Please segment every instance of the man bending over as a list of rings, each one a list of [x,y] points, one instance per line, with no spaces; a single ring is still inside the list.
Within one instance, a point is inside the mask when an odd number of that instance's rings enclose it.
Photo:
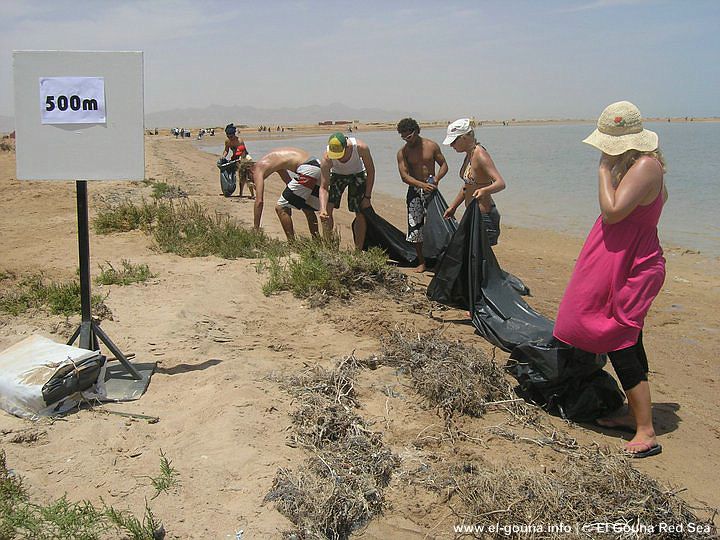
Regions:
[[[356,247],[359,251],[363,249],[367,228],[366,220],[362,210],[371,206],[371,199],[375,176],[375,170],[374,163],[367,144],[356,138],[346,138],[342,133],[336,132],[330,138],[321,164],[322,176],[320,195],[321,208],[320,217],[323,222],[326,235],[333,230],[333,210],[339,207],[344,190],[348,188],[347,204],[348,210],[355,213],[356,218],[353,227]]]
[[[302,149],[290,147],[276,149],[262,157],[253,167],[253,174],[256,190],[256,197],[254,207],[254,228],[259,230],[263,211],[264,189],[264,180],[276,172],[287,186],[276,204],[276,211],[288,240],[294,239],[294,230],[291,212],[293,208],[300,210],[305,214],[310,232],[314,236],[318,236],[318,222],[315,212],[319,210],[319,199],[320,161]],[[291,177],[290,172],[294,173],[296,177]]]

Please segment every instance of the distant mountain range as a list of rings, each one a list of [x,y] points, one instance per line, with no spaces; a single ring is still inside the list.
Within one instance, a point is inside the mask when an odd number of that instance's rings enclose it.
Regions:
[[[313,124],[324,121],[349,120],[357,120],[363,123],[375,121],[393,121],[414,114],[409,111],[396,111],[373,108],[354,108],[338,103],[328,105],[291,108],[265,109],[248,106],[229,106],[213,105],[203,108],[178,109],[145,114],[146,127],[223,126],[231,122],[238,124],[261,125]]]
[[[213,105],[203,108],[176,109],[145,114],[145,128],[223,126],[229,123],[255,125],[276,125],[313,124],[324,121],[355,120],[365,123],[376,121],[395,121],[407,116],[418,117],[410,111],[397,111],[374,108],[353,108],[340,103],[334,103],[328,105],[291,108],[267,109],[245,106],[231,106]],[[11,132],[14,128],[14,117],[0,116],[0,132]]]

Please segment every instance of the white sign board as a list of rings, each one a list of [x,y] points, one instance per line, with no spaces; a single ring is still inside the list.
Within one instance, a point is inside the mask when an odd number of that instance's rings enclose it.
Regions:
[[[43,77],[39,79],[40,95],[41,120],[43,124],[71,124],[106,123],[104,77]]]
[[[145,178],[144,160],[143,52],[74,51],[13,51],[17,178],[23,180],[140,180]]]

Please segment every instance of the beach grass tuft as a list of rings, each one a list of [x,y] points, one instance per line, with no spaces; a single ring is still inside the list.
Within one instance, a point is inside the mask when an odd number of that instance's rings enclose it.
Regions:
[[[105,507],[104,514],[112,524],[120,530],[129,535],[132,540],[155,540],[165,538],[165,530],[163,525],[154,514],[146,501],[145,506],[145,510],[142,521],[130,512],[119,511],[112,507]]]
[[[54,314],[60,314],[68,316],[81,313],[80,283],[76,280],[68,282],[61,282],[47,281],[42,274],[34,274],[15,281],[11,287],[2,286],[4,290],[0,290],[0,310],[13,316],[17,316],[31,309],[45,309]],[[91,306],[94,315],[99,318],[107,318],[111,315],[110,311],[104,303],[104,298],[99,295],[92,295]]]
[[[153,237],[159,251],[174,253],[186,257],[196,257],[214,255],[227,259],[246,258],[257,258],[269,256],[278,256],[286,252],[286,244],[267,236],[261,231],[245,228],[227,215],[209,212],[196,202],[178,204],[161,204],[153,231]]]
[[[103,285],[128,285],[134,283],[144,282],[156,276],[149,269],[148,264],[134,264],[124,258],[121,262],[121,268],[117,269],[108,261],[103,265],[99,265],[100,273],[95,279],[95,283]]]
[[[174,488],[178,487],[180,483],[178,471],[171,465],[171,462],[160,449],[160,473],[155,477],[151,477],[150,479],[155,491],[153,499],[162,493],[165,493]]]
[[[108,234],[114,232],[126,232],[139,229],[146,229],[151,226],[161,208],[158,202],[148,203],[144,200],[138,205],[130,201],[124,201],[119,204],[112,206],[108,206],[99,210],[93,221],[94,231],[99,234]]]
[[[100,234],[112,232],[126,232],[131,230],[142,229],[152,234],[156,249],[162,252],[173,253],[185,257],[217,256],[228,259],[246,258],[279,257],[287,253],[287,244],[266,235],[261,231],[245,227],[229,216],[216,212],[210,212],[197,202],[162,200],[147,203],[144,199],[140,205],[125,201],[117,205],[108,207],[99,212],[94,221],[95,230]],[[152,186],[160,185],[153,181]]]
[[[120,511],[104,504],[100,507],[96,507],[88,501],[74,502],[69,501],[66,495],[46,505],[37,504],[30,501],[28,493],[21,478],[8,468],[4,450],[0,450],[0,538],[6,539],[19,538],[31,538],[35,540],[50,540],[70,538],[88,540],[99,540],[111,537],[131,538],[135,540],[153,540],[164,537],[163,526],[153,514],[146,501],[145,515],[142,522],[130,513]]]
[[[368,251],[346,250],[340,248],[338,239],[328,240],[316,238],[302,238],[294,241],[291,245],[293,255],[283,260],[271,257],[267,266],[270,276],[263,289],[264,294],[269,295],[279,291],[291,291],[296,297],[310,300],[312,305],[322,305],[332,298],[349,298],[354,292],[371,290],[379,286],[395,292],[408,290],[407,277],[396,269],[388,265],[386,253],[378,248],[372,248]]]
[[[257,265],[258,271],[267,270],[270,274],[262,292],[267,296],[280,291],[290,291],[298,298],[308,299],[313,306],[322,305],[332,298],[350,298],[353,293],[381,288],[394,294],[409,291],[407,276],[387,263],[387,253],[377,248],[363,251],[341,249],[339,236],[328,239],[314,238],[299,238],[288,243],[271,238],[261,231],[246,227],[227,215],[209,211],[196,202],[162,200],[138,205],[127,201],[100,212],[94,222],[96,231],[100,233],[141,229],[151,233],[157,250],[186,257],[218,256],[227,259],[247,258],[262,259]]]
[[[170,199],[187,198],[187,193],[179,187],[175,185],[171,185],[164,182],[156,181],[151,183],[152,187],[152,191],[151,195],[155,200],[164,199]]]

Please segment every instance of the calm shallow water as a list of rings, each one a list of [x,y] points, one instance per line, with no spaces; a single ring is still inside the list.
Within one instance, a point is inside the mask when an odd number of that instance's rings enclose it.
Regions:
[[[504,224],[561,231],[578,236],[585,236],[599,214],[597,199],[597,167],[600,155],[598,151],[580,142],[595,126],[586,125],[557,125],[497,127],[481,127],[476,130],[477,138],[488,150],[507,183],[507,189],[495,196]],[[665,178],[670,196],[659,225],[661,242],[699,250],[710,256],[720,256],[720,220],[717,216],[720,203],[720,159],[717,152],[720,147],[720,123],[650,123],[646,126],[657,133],[669,168]],[[407,187],[400,179],[397,171],[396,154],[403,142],[395,131],[369,131],[355,134],[369,145],[376,167],[376,192],[404,198]],[[298,146],[320,157],[327,142],[327,135],[248,141],[250,152],[256,159],[278,146]],[[453,200],[462,184],[457,174],[463,158],[449,147],[441,147],[451,169],[439,186],[447,201]],[[421,134],[441,144],[445,129],[424,129]],[[223,147],[204,147],[204,150],[219,154]]]

